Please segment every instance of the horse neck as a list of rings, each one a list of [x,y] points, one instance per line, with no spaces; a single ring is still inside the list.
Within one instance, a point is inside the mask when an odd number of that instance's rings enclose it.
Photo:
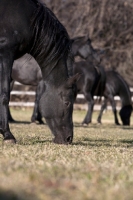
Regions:
[[[53,86],[58,87],[62,85],[68,78],[69,77],[68,72],[68,70],[64,62],[62,61],[63,60],[59,61],[57,65],[52,68],[51,66],[52,64],[46,67],[43,67],[43,64],[40,64],[41,69],[42,73],[42,77],[45,83],[46,83],[50,86]]]

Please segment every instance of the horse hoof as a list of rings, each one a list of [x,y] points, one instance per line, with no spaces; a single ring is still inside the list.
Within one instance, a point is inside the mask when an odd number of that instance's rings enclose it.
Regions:
[[[12,144],[16,144],[16,140],[14,139],[9,139],[7,140],[3,140],[4,144],[8,144],[6,145],[10,144],[8,145]]]
[[[83,123],[82,122],[82,126],[87,127],[88,125],[89,124]]]
[[[31,122],[30,125],[34,125],[35,124],[36,126],[36,122]]]
[[[96,122],[101,124],[101,121],[97,120],[98,121]]]

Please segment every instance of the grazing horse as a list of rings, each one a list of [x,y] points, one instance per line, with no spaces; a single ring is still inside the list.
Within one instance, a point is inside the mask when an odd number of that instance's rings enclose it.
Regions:
[[[26,85],[30,85],[37,86],[36,93],[34,110],[31,118],[31,122],[33,122],[37,121],[41,124],[43,124],[42,116],[41,115],[39,111],[39,105],[38,107],[40,96],[41,98],[41,94],[43,86],[42,76],[40,68],[35,60],[36,59],[33,59],[31,55],[27,54],[25,54],[25,55],[18,59],[14,61],[13,67],[12,70],[12,76],[11,74],[12,79],[21,83],[22,84]],[[89,49],[91,48],[88,37],[87,36],[83,36],[81,37],[77,37],[72,39],[72,49],[74,56],[78,55],[81,57],[83,57],[82,53],[81,53],[85,48],[88,53],[88,55],[92,54],[93,49]],[[9,122],[15,122],[12,117],[9,110]],[[94,51],[93,54],[94,56]]]
[[[109,70],[110,71],[106,71],[106,84],[104,94],[104,98],[105,98],[101,107],[101,109],[97,120],[99,124],[100,123],[101,123],[102,114],[104,110],[107,106],[107,102],[110,101],[114,115],[115,124],[117,125],[121,125],[120,124],[118,120],[117,114],[116,105],[114,98],[114,96],[118,95],[120,97],[121,101],[122,107],[119,113],[122,121],[123,125],[130,125],[130,119],[132,111],[132,107],[131,96],[130,90],[128,85],[124,79],[119,73],[115,71]]]
[[[82,74],[80,79],[77,83],[77,93],[83,93],[88,103],[88,111],[85,118],[83,122],[83,124],[87,124],[91,122],[92,114],[94,103],[94,98],[93,100],[94,92],[95,90],[99,88],[99,95],[103,94],[102,93],[105,82],[105,78],[103,66],[99,66],[99,61],[100,63],[99,57],[96,52],[93,48],[91,44],[91,40],[86,37],[87,36],[83,36],[81,37],[77,37],[72,39],[72,49],[74,56],[79,56],[87,60],[88,61],[84,61],[76,62],[74,65],[74,73],[76,76],[77,72],[81,74]],[[25,55],[19,59],[15,61],[12,70],[12,79],[26,85],[36,85],[38,84],[36,92],[35,104],[33,113],[31,118],[31,122],[39,121],[40,124],[44,123],[43,122],[41,114],[40,114],[38,105],[42,90],[43,86],[43,81],[39,82],[42,78],[39,67],[32,57],[29,55]],[[11,115],[9,115],[10,119],[8,120],[13,121]],[[29,76],[30,73],[30,78]]]
[[[71,41],[66,30],[56,17],[51,10],[47,8],[45,4],[43,4],[38,0],[0,0],[0,15],[2,19],[0,22],[0,131],[4,138],[4,142],[14,143],[17,141],[10,130],[8,120],[8,108],[10,92],[10,85],[12,68],[14,60],[19,58],[27,53],[31,54],[39,64],[42,74],[44,86],[42,90],[42,94],[39,103],[41,113],[54,136],[53,142],[61,144],[68,144],[72,143],[73,137],[73,124],[72,117],[75,86],[75,82],[77,81],[78,75],[73,76],[72,64],[73,62],[73,55],[71,49]]]

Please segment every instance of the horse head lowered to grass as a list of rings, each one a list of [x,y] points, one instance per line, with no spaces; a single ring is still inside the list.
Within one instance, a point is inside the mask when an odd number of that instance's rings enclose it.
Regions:
[[[88,111],[84,121],[83,120],[83,124],[87,124],[91,122],[92,110],[93,110],[94,102],[93,95],[94,97],[94,91],[99,89],[99,95],[102,95],[102,91],[104,90],[105,82],[105,76],[103,67],[99,64],[100,60],[98,55],[96,51],[92,46],[91,44],[91,40],[86,36],[80,36],[82,37],[77,37],[72,39],[72,47],[73,55],[76,56],[78,55],[83,58],[86,58],[86,61],[84,60],[75,63],[73,68],[74,70],[74,74],[78,74],[77,73],[81,74],[80,79],[76,84],[77,88],[77,92],[82,92],[85,96],[85,97],[88,102]],[[44,85],[43,81],[40,81],[42,78],[39,67],[33,58],[29,55],[24,55],[24,56],[20,58],[15,61],[12,70],[12,79],[17,81],[23,84],[33,85],[37,85],[36,93],[34,110],[31,118],[31,122],[35,122],[37,121],[41,124],[43,123],[42,116],[40,113],[39,108],[39,102],[42,92]],[[13,118],[9,114],[9,121],[12,122]],[[29,74],[31,75],[29,78]]]
[[[72,68],[73,58],[71,51],[71,41],[66,30],[53,13],[43,4],[38,0],[0,0],[0,14],[2,17],[0,24],[0,131],[4,138],[5,142],[15,143],[17,141],[10,130],[8,122],[8,109],[10,90],[11,73],[14,60],[17,59],[27,53],[31,54],[39,64],[42,73],[45,89],[40,100],[40,104],[42,115],[45,119],[50,129],[54,136],[54,142],[61,144],[68,144],[72,143],[73,137],[73,124],[72,117],[74,97],[74,93],[75,83],[77,79],[77,75],[73,76]]]
[[[106,83],[104,93],[104,100],[97,120],[99,124],[100,123],[101,123],[102,114],[104,110],[107,106],[107,102],[110,101],[112,108],[114,116],[114,120],[116,125],[120,125],[117,115],[116,103],[114,99],[115,96],[119,96],[121,101],[121,108],[119,114],[123,125],[130,125],[130,120],[133,108],[132,107],[132,101],[131,97],[132,97],[129,86],[122,76],[117,72],[113,70],[106,70]]]

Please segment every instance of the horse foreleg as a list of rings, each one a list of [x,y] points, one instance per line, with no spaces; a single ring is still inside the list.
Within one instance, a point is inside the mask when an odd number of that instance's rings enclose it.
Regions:
[[[8,122],[12,123],[16,122],[15,121],[12,116],[10,110],[8,106]],[[13,79],[10,84],[10,93],[12,91],[14,83]]]
[[[86,93],[88,94],[85,94],[85,97],[88,102],[88,108],[87,113],[82,123],[84,125],[89,125],[87,124],[91,123],[92,118],[92,114],[94,105],[94,101],[92,95],[90,93]]]
[[[116,104],[113,96],[109,96],[109,98],[112,108],[114,116],[115,122],[116,125],[120,125],[117,115]]]
[[[10,131],[8,121],[8,109],[10,93],[10,78],[11,70],[13,62],[8,56],[2,57],[1,55],[0,60],[0,132],[3,136],[4,137],[4,141],[9,141],[7,142],[15,143],[16,141],[14,137]]]
[[[101,123],[101,120],[103,112],[106,108],[107,106],[107,99],[105,98],[101,106],[101,109],[98,117],[97,120],[98,123]]]
[[[31,119],[31,122],[34,123],[36,122],[34,121],[39,121],[40,124],[44,124],[43,119],[42,121],[42,116],[39,110],[39,102],[42,92],[42,82],[40,81],[37,87],[36,92],[35,100],[35,104],[33,112]]]

